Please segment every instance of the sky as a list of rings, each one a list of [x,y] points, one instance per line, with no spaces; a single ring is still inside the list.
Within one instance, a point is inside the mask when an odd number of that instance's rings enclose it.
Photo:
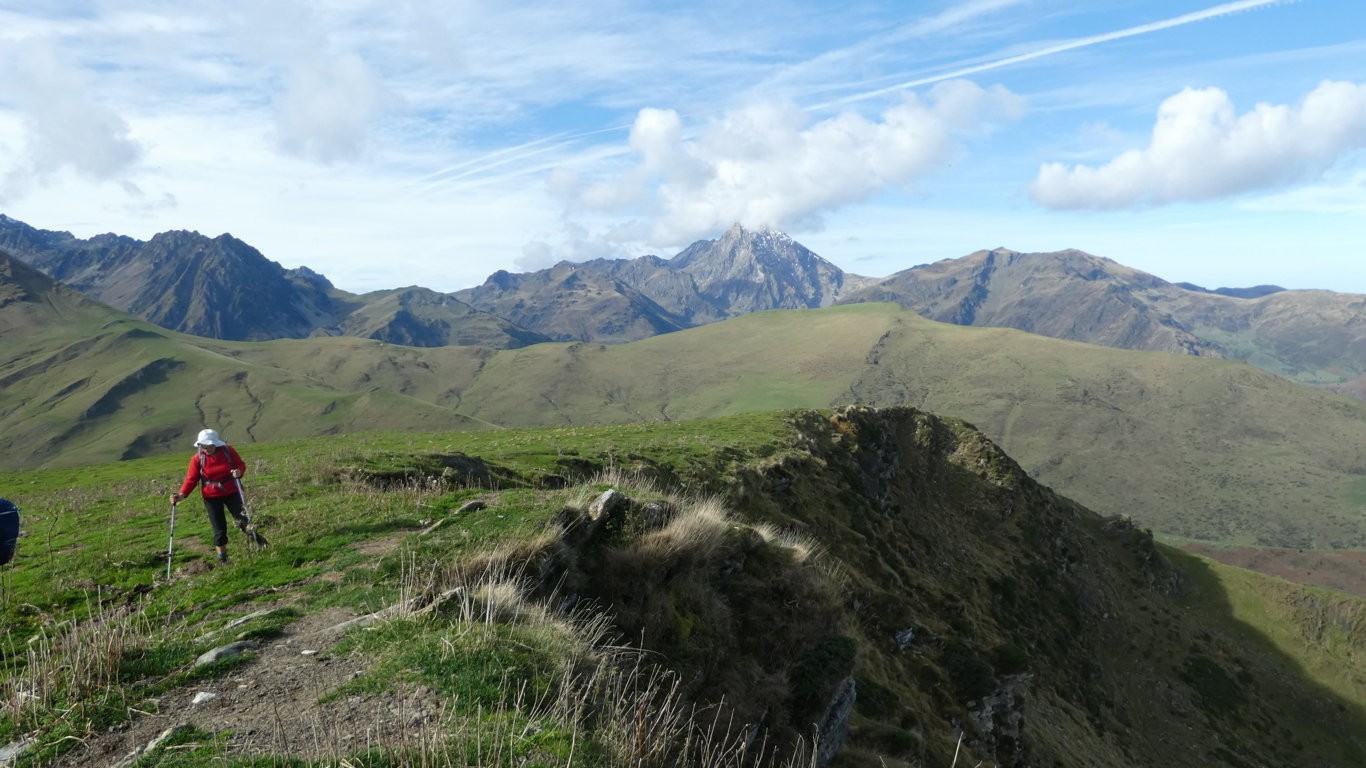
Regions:
[[[874,277],[991,247],[1031,252],[1076,248],[1161,277],[1215,288],[1268,284],[1366,294],[1366,3],[1361,0],[953,0],[533,2],[522,0],[233,0],[0,0],[0,212],[36,227],[88,237],[108,231],[144,240],[169,229],[232,234],[287,268],[307,266],[352,293],[416,285],[447,293],[480,284],[494,271],[530,272],[564,260],[674,255],[694,241],[718,237],[733,224],[783,231],[848,272]]]

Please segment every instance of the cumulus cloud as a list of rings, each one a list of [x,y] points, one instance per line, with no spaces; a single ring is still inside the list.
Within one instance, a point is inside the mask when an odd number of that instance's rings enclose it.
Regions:
[[[99,101],[94,95],[83,70],[63,57],[49,44],[39,41],[24,41],[9,47],[9,56],[0,61],[0,102],[11,101],[17,109],[23,129],[20,149],[13,165],[5,170],[0,186],[0,197],[17,197],[33,186],[42,184],[59,171],[68,169],[86,177],[103,181],[117,178],[141,158],[144,149],[131,138],[129,125],[112,107]]]
[[[391,97],[379,79],[361,58],[353,53],[338,56],[313,58],[296,62],[289,72],[285,88],[274,99],[277,132],[282,149],[302,157],[328,163],[355,158],[362,153],[371,122]]]
[[[959,136],[987,129],[996,119],[1016,117],[1023,107],[1021,99],[1000,86],[985,89],[965,80],[939,83],[924,99],[911,94],[873,120],[851,111],[813,122],[810,113],[786,103],[757,103],[725,113],[689,135],[681,116],[672,110],[646,109],[639,112],[630,134],[630,147],[638,162],[611,178],[587,180],[562,172],[553,175],[551,188],[589,210],[632,213],[652,220],[647,240],[659,244],[682,243],[738,223],[752,227],[770,226],[787,228],[816,219],[821,213],[868,198],[886,188],[910,186],[956,154]]]
[[[1366,84],[1326,81],[1312,90],[1298,106],[1261,104],[1239,116],[1229,95],[1219,88],[1186,89],[1162,102],[1148,148],[1124,152],[1100,167],[1046,163],[1029,189],[1035,202],[1054,208],[1119,208],[1138,205],[1214,199],[1260,189],[1274,188],[1321,176],[1344,156],[1366,146]]]

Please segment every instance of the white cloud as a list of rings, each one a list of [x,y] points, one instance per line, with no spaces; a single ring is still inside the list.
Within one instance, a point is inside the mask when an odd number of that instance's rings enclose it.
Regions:
[[[1102,166],[1045,164],[1029,189],[1034,201],[1052,208],[1120,208],[1135,205],[1168,203],[1183,200],[1207,200],[1317,178],[1353,151],[1366,147],[1366,84],[1324,81],[1297,106],[1259,104],[1251,111],[1239,116],[1228,94],[1219,88],[1185,89],[1161,104],[1148,148],[1124,152]]]
[[[391,97],[377,77],[361,58],[353,53],[336,56],[315,58],[296,63],[288,75],[286,88],[273,99],[281,148],[299,156],[327,163],[355,158],[362,152],[371,122]]]
[[[97,100],[82,70],[61,56],[55,48],[44,41],[28,40],[7,46],[8,56],[0,60],[0,102],[12,101],[22,124],[21,137],[7,168],[0,164],[0,201],[21,195],[31,188],[45,183],[60,172],[68,170],[95,180],[114,180],[138,161],[144,149],[130,138],[128,124],[113,108]]]
[[[554,190],[573,195],[573,202],[593,210],[632,213],[651,219],[648,241],[659,246],[685,243],[740,222],[747,226],[789,227],[816,219],[821,213],[866,199],[885,189],[907,187],[947,161],[957,152],[956,136],[982,131],[997,117],[1014,118],[1022,108],[1021,99],[1000,86],[986,89],[963,80],[938,84],[925,100],[911,94],[873,120],[850,111],[812,123],[811,114],[790,104],[763,102],[730,111],[701,127],[695,138],[686,135],[681,117],[673,110],[645,109],[639,113],[631,132],[630,145],[639,162],[618,175],[588,183],[560,172],[553,180]]]

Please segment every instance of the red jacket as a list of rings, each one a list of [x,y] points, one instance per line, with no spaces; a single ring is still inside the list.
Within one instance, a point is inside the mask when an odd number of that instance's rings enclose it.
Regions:
[[[239,487],[230,473],[234,468],[245,474],[245,464],[233,447],[225,444],[211,454],[199,450],[191,459],[180,492],[181,496],[188,496],[202,480],[201,494],[207,498],[217,498],[229,496],[237,492]]]

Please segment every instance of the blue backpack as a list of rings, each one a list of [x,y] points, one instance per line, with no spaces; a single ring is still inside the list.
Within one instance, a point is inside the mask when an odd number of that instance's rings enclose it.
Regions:
[[[0,497],[0,565],[5,565],[12,560],[16,549],[19,530],[19,508],[9,501]]]

